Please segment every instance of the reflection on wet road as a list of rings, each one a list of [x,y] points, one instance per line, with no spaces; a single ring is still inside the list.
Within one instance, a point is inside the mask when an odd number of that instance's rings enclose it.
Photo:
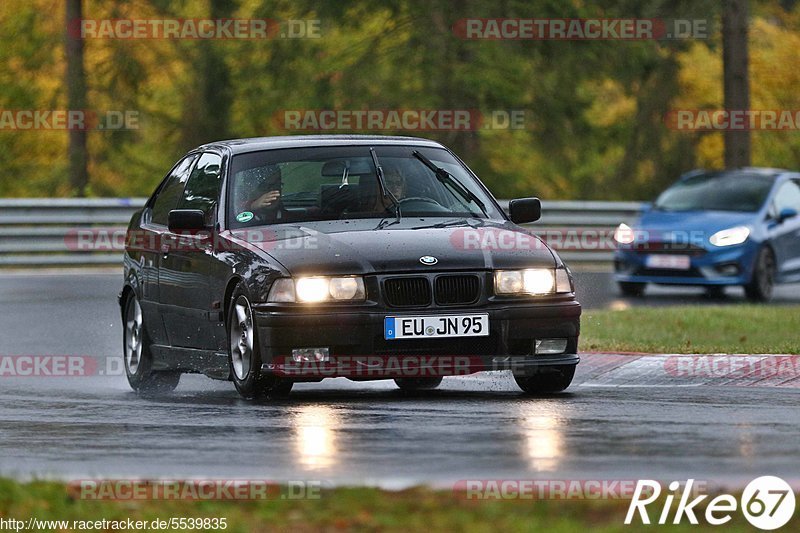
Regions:
[[[800,467],[796,460],[798,390],[749,388],[669,387],[658,388],[575,386],[569,394],[545,398],[521,397],[509,376],[503,373],[444,379],[443,389],[407,396],[388,382],[354,383],[341,379],[297,386],[289,400],[250,403],[239,399],[231,387],[195,376],[187,377],[172,397],[137,398],[119,378],[64,378],[45,387],[24,377],[7,381],[0,396],[0,475],[69,477],[202,477],[281,480],[315,480],[338,484],[366,483],[392,487],[423,483],[445,486],[464,479],[532,478],[549,479],[621,479],[683,477],[736,482],[769,472],[800,479]]]
[[[297,386],[288,400],[251,403],[239,399],[231,384],[186,375],[174,396],[155,398],[136,397],[121,375],[74,378],[0,378],[0,475],[77,477],[202,477],[282,480],[319,480],[335,484],[366,483],[392,487],[423,483],[446,487],[456,481],[475,478],[604,479],[707,479],[740,482],[771,473],[790,479],[800,479],[797,450],[800,422],[797,390],[780,389],[661,386],[636,377],[637,386],[611,387],[585,381],[591,365],[582,364],[571,392],[557,397],[525,398],[508,375],[502,373],[445,379],[441,389],[413,395],[402,394],[391,382],[352,382],[341,379]],[[119,275],[0,276],[0,354],[63,354],[119,357],[121,349],[119,311],[115,302]],[[608,274],[578,274],[581,301],[589,307],[706,302],[699,291],[684,291],[677,295],[657,289],[643,301],[619,299]],[[779,303],[800,302],[796,288],[781,288]],[[728,301],[742,301],[735,293]]]

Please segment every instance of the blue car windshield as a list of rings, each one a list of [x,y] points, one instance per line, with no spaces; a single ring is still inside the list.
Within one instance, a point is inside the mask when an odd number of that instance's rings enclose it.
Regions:
[[[707,210],[718,211],[755,212],[762,208],[774,183],[774,178],[762,175],[739,173],[709,173],[688,178],[677,183],[662,193],[655,203],[655,208],[664,211],[702,211]]]

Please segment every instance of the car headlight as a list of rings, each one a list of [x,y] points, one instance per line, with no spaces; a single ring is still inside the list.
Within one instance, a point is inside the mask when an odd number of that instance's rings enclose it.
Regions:
[[[565,268],[558,269],[535,269],[500,271],[495,271],[494,275],[495,295],[541,295],[564,294],[574,292],[571,277]]]
[[[614,239],[617,243],[625,245],[632,244],[635,240],[634,230],[631,227],[624,223],[621,223],[615,231],[614,235]]]
[[[735,245],[741,244],[747,240],[750,234],[750,229],[744,226],[740,226],[720,231],[711,236],[709,240],[711,244],[720,247]]]
[[[316,277],[284,278],[275,280],[268,297],[268,302],[285,303],[314,303],[330,301],[364,301],[366,296],[363,278],[354,276],[342,277]]]

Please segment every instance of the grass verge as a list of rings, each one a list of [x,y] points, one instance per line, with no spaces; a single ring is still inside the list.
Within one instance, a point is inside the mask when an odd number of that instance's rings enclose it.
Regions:
[[[322,491],[320,499],[310,500],[243,502],[219,501],[90,501],[78,499],[68,491],[66,485],[55,482],[22,483],[0,478],[0,519],[26,520],[32,517],[42,520],[93,521],[102,520],[115,521],[184,518],[227,518],[226,532],[281,531],[458,531],[471,532],[524,531],[572,532],[586,530],[604,532],[637,530],[641,525],[631,527],[623,524],[628,505],[626,500],[571,500],[567,501],[497,500],[485,501],[469,500],[451,491],[417,488],[396,492],[391,492],[370,488],[342,488]],[[687,523],[679,526],[657,526],[659,530],[696,532],[714,529],[708,525],[692,526]],[[747,531],[745,519],[740,514],[724,527],[726,531]],[[651,512],[651,519],[657,519],[661,506]]]
[[[800,306],[729,305],[721,306],[639,307],[623,310],[585,310],[582,321],[581,349],[587,351],[669,353],[689,353],[800,354]]]

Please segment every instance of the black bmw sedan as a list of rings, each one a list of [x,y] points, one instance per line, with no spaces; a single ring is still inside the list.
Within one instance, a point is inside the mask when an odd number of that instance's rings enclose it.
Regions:
[[[124,284],[119,298],[124,326],[124,362],[130,384],[137,392],[174,390],[182,373],[200,373],[212,378],[231,381],[244,398],[287,395],[295,382],[344,377],[356,380],[393,379],[404,391],[438,387],[443,377],[492,370],[511,370],[521,390],[531,394],[563,391],[570,385],[576,367],[581,308],[575,297],[572,275],[556,253],[520,224],[538,220],[542,206],[537,198],[513,200],[507,216],[475,174],[445,146],[421,138],[370,136],[299,136],[222,141],[200,146],[178,161],[128,226],[124,264]]]

